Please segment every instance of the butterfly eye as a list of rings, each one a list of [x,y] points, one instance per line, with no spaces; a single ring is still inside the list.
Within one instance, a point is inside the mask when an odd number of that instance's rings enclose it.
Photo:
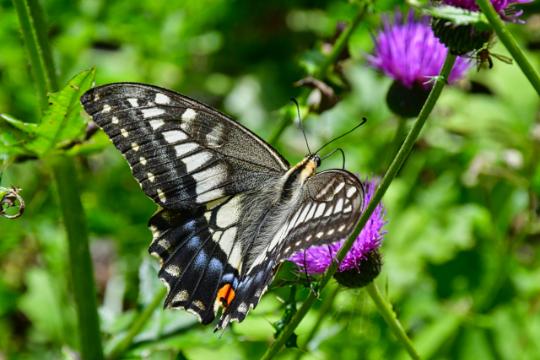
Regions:
[[[319,167],[321,163],[321,159],[319,155],[314,155],[313,159],[315,162],[317,167]]]

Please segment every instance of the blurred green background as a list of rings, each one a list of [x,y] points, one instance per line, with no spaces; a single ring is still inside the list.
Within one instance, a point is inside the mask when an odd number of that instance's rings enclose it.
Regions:
[[[390,300],[422,356],[441,359],[540,359],[540,118],[538,97],[517,66],[496,62],[493,70],[477,72],[474,68],[458,86],[446,88],[410,158],[384,198],[388,222],[382,252],[385,266],[376,282]],[[227,112],[263,137],[268,139],[280,121],[279,108],[292,108],[289,99],[302,91],[292,84],[307,75],[321,56],[325,43],[333,39],[338,23],[352,19],[355,7],[345,1],[288,1],[256,2],[244,0],[156,1],[51,0],[42,2],[49,26],[48,32],[61,85],[83,70],[96,66],[96,84],[123,81],[145,82],[173,89]],[[28,160],[3,165],[0,186],[19,186],[27,204],[25,215],[17,220],[0,219],[0,359],[56,359],[70,356],[77,347],[77,331],[65,236],[48,162]],[[156,207],[140,190],[127,165],[101,132],[77,159],[98,287],[102,333],[107,348],[160,287],[156,261],[146,253],[151,237],[145,225]],[[347,58],[338,65],[344,78],[340,102],[332,109],[306,119],[307,136],[312,148],[352,127],[364,116],[370,120],[362,128],[333,145],[344,149],[348,169],[364,176],[381,177],[390,160],[397,121],[384,102],[390,81],[365,65],[365,56],[373,47],[371,35],[377,31],[381,15],[403,4],[397,0],[378,1],[350,39]],[[281,298],[287,296],[286,288],[267,293],[255,311],[242,323],[221,334],[196,324],[193,316],[182,311],[156,311],[125,358],[172,359],[252,359],[262,355],[274,336],[272,324],[284,314]],[[306,347],[303,340],[318,316],[319,301],[297,330],[302,350],[288,349],[281,354],[282,358],[329,359],[357,359],[406,358],[405,354],[363,290],[341,289],[316,336]],[[0,111],[32,123],[38,120],[37,97],[14,10],[10,1],[0,0]],[[537,2],[524,7],[527,24],[510,27],[538,70],[540,61],[540,7]],[[307,153],[301,131],[290,125],[276,147],[293,164]],[[341,160],[338,155],[327,160],[322,167],[340,167]],[[498,44],[493,52],[507,54]],[[331,289],[320,294],[323,300]]]

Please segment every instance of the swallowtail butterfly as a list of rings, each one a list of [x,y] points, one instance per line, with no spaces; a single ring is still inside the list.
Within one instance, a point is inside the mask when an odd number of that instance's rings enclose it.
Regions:
[[[159,276],[168,288],[165,307],[183,308],[196,314],[203,324],[212,323],[219,309],[224,307],[216,328],[224,328],[232,321],[242,321],[250,309],[255,307],[271,281],[278,265],[296,251],[315,245],[338,241],[351,233],[360,216],[363,193],[362,183],[349,171],[334,169],[314,174],[322,159],[316,154],[310,154],[292,168],[280,154],[258,136],[225,115],[190,98],[165,89],[139,83],[115,83],[90,89],[80,99],[86,111],[105,132],[125,157],[142,189],[160,208],[148,222],[154,238],[148,250],[162,261]]]

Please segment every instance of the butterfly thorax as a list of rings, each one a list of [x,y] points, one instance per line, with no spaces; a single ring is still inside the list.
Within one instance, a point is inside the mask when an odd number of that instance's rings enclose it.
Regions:
[[[295,189],[299,189],[298,185],[301,185],[310,177],[314,175],[316,170],[319,165],[320,167],[321,160],[318,154],[313,154],[307,156],[301,161],[293,167],[284,175],[282,183],[281,195],[280,200],[283,201],[292,198]]]

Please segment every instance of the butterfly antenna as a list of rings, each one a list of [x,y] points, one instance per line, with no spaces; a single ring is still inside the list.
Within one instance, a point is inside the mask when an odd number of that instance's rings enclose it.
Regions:
[[[299,105],[296,99],[294,98],[289,99],[296,105],[298,118],[299,126],[303,134],[308,151],[308,154],[311,155],[312,153],[309,146],[306,135],[305,130],[303,126],[300,110]]]
[[[339,151],[341,153],[342,157],[342,169],[345,169],[345,156],[344,152],[341,148],[337,148],[331,152],[323,157],[321,158],[321,162],[322,161],[328,158],[334,154],[335,153]]]
[[[363,117],[361,122],[350,130],[332,139],[319,148],[315,153],[317,154],[318,153],[324,148],[331,143],[349,134],[367,122],[367,118],[365,117]]]

